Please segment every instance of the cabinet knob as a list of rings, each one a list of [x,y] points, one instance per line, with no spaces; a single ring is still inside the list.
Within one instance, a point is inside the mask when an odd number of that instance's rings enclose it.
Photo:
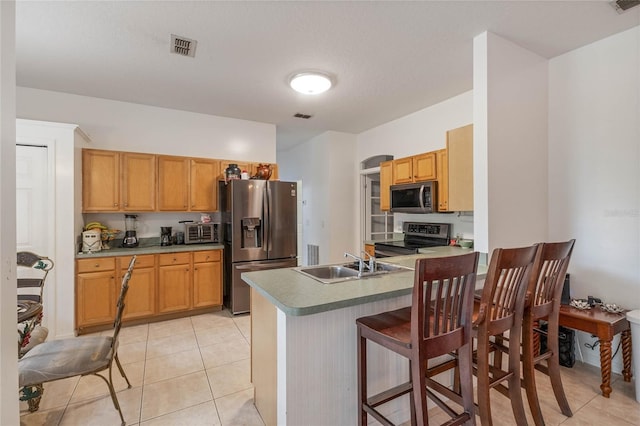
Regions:
[[[117,207],[118,205],[118,203],[114,203],[114,207]]]
[[[126,201],[124,204],[125,207],[128,207],[128,203]]]
[[[97,268],[101,265],[98,263],[96,263],[95,266]]]

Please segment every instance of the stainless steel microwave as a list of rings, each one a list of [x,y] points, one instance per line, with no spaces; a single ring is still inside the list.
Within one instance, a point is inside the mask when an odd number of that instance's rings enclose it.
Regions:
[[[423,182],[410,184],[394,185],[390,187],[391,195],[391,211],[405,213],[431,213],[437,211],[435,207],[436,199],[436,181]]]

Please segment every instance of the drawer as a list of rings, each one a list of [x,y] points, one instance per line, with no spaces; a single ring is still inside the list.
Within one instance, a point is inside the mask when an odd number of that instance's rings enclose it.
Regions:
[[[161,266],[181,264],[189,264],[191,259],[191,252],[185,252],[183,253],[172,253],[159,255],[159,260],[158,264]]]
[[[81,259],[77,260],[77,272],[80,273],[103,271],[115,270],[115,257],[102,257],[104,258],[86,259]]]
[[[219,262],[221,259],[221,250],[211,250],[207,251],[199,251],[193,252],[194,263],[209,262]]]
[[[134,270],[138,268],[146,268],[155,266],[155,262],[154,255],[137,255],[136,262],[134,268]],[[118,258],[119,262],[119,267],[126,270],[128,267],[130,261],[133,256],[122,256]]]

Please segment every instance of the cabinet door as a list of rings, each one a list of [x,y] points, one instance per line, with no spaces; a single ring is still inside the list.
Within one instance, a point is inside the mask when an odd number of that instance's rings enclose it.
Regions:
[[[123,319],[127,320],[151,316],[155,314],[156,296],[156,273],[154,255],[138,255],[133,273],[129,281],[129,288],[125,300],[125,309],[123,315]],[[118,258],[119,264],[119,272],[118,277],[121,281],[126,272],[131,256]],[[120,286],[116,285],[116,298],[119,296]]]
[[[393,182],[393,161],[388,161],[380,163],[380,207],[382,211],[389,211],[391,206],[390,197],[390,187]]]
[[[373,257],[375,256],[375,245],[373,244],[365,244],[364,247],[364,251],[369,255]]]
[[[189,182],[189,159],[185,157],[162,156],[158,156],[158,210],[163,211],[188,211],[188,200],[189,192],[188,188]]]
[[[472,211],[474,207],[473,200],[473,125],[468,125],[463,127],[447,131],[448,170],[449,178],[449,211]]]
[[[437,183],[438,181],[437,189],[438,211],[448,211],[448,196],[449,192],[448,179],[448,155],[446,149],[436,151],[437,169]]]
[[[112,323],[115,319],[116,305],[116,289],[115,270],[98,272],[83,273],[77,274],[76,317],[77,328],[88,326]]]
[[[190,211],[197,211],[210,212],[218,210],[217,201],[217,179],[220,173],[219,161],[215,160],[197,159],[191,159],[190,170],[191,177],[190,182]]]
[[[95,212],[120,211],[120,182],[119,153],[112,151],[92,150],[84,149],[82,152],[82,200],[84,212]]]
[[[193,288],[193,307],[196,308],[220,305],[222,304],[221,266],[221,262],[216,262],[194,263]]]
[[[178,264],[180,265],[160,266],[158,269],[158,313],[164,313],[188,310],[190,307],[191,293],[190,295],[191,281],[191,273],[189,264]]]
[[[405,158],[399,159],[393,161],[393,180],[394,184],[409,183],[413,183],[413,157],[409,157]]]
[[[129,153],[121,153],[122,183],[122,210],[127,211],[154,211],[156,206],[156,156],[151,154]]]
[[[437,176],[436,169],[436,152],[429,152],[423,154],[417,155],[413,157],[413,176],[415,182],[431,180],[436,180]]]

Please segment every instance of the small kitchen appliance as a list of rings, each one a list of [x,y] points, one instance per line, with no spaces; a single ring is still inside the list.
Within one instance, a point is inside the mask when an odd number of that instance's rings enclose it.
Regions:
[[[82,253],[90,253],[97,252],[101,251],[102,243],[100,230],[88,230],[82,232]]]
[[[220,242],[219,234],[220,224],[218,223],[195,223],[186,221],[182,221],[185,225],[184,240],[184,244],[211,243],[216,243]]]
[[[163,246],[170,246],[172,243],[172,227],[161,227],[160,245]]]
[[[133,248],[138,246],[139,242],[136,234],[136,230],[137,215],[131,214],[125,214],[125,235],[122,243],[122,247],[129,248]]]
[[[375,257],[377,258],[417,254],[420,248],[449,245],[451,236],[451,224],[440,223],[404,222],[403,225],[404,235],[404,239],[399,241],[379,242],[375,242]]]

